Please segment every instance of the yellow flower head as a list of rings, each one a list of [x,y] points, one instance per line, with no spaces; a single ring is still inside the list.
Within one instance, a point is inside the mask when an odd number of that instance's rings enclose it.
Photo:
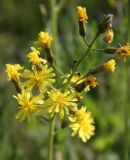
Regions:
[[[39,35],[38,39],[40,43],[43,47],[43,48],[47,49],[51,49],[50,48],[52,41],[52,37],[46,32],[42,32],[42,30],[39,34]]]
[[[72,83],[74,84],[78,84],[82,82],[83,82],[84,79],[80,79],[83,77],[78,73],[74,74],[71,80]]]
[[[104,32],[103,40],[108,43],[111,43],[113,41],[114,33],[112,29],[110,28],[111,29],[107,29],[105,33]]]
[[[87,22],[88,18],[86,11],[86,8],[84,7],[79,6],[77,7],[77,11],[78,21],[81,22]]]
[[[15,65],[10,64],[6,64],[6,68],[7,80],[10,81],[10,80],[17,81],[18,80],[20,75],[21,75],[18,71],[24,68],[22,67],[18,64],[13,64]]]
[[[91,136],[94,135],[95,126],[92,124],[94,124],[94,120],[91,114],[91,112],[86,112],[86,111],[85,107],[80,108],[82,109],[77,110],[73,117],[71,117],[69,118],[72,123],[70,126],[71,129],[73,130],[72,135],[73,136],[75,136],[77,133],[80,139],[81,138],[83,142],[85,142],[90,139]]]
[[[27,57],[29,58],[29,62],[32,62],[33,65],[39,65],[41,62],[46,63],[46,60],[39,57],[40,53],[39,50],[38,50],[33,47],[31,47],[31,49],[32,51],[28,53]]]
[[[75,85],[80,83],[83,82],[84,79],[81,79],[83,77],[79,73],[75,73],[72,77],[71,80],[72,85]],[[70,74],[69,74],[66,76],[66,79],[63,81],[63,83],[66,83],[67,82],[67,80],[70,77]],[[81,79],[81,80],[80,79]]]
[[[90,76],[86,78],[85,83],[86,86],[85,91],[89,91],[91,87],[92,88],[95,88],[98,84],[96,77],[92,76]]]
[[[128,43],[124,45],[119,48],[118,48],[116,52],[119,56],[120,57],[127,58],[125,57],[130,56],[130,47],[129,43]]]
[[[103,65],[105,70],[112,72],[116,71],[115,70],[116,61],[113,59],[112,59],[107,62],[103,64],[105,65]]]
[[[16,95],[18,96],[12,96],[16,99],[17,99],[18,102],[20,106],[19,109],[20,107],[20,111],[17,113],[16,118],[17,119],[21,120],[21,121],[27,118],[29,119],[36,115],[38,115],[41,109],[40,106],[41,105],[44,103],[43,99],[43,95],[36,96],[32,97],[31,93],[26,91],[27,90],[22,90],[22,93],[18,94]]]
[[[48,89],[46,88],[50,86],[56,81],[53,79],[55,75],[54,71],[53,73],[53,68],[48,68],[48,65],[47,64],[41,67],[43,68],[40,70],[37,69],[36,66],[34,66],[32,67],[32,71],[30,70],[25,70],[23,74],[21,76],[24,78],[30,79],[28,80],[21,84],[28,90],[32,90],[35,86],[38,86],[40,92],[42,93],[46,91]]]
[[[68,91],[63,92],[59,91],[61,90],[55,89],[49,92],[48,93],[49,98],[47,100],[45,103],[46,106],[49,107],[49,110],[48,110],[52,117],[53,117],[55,113],[59,113],[60,118],[62,119],[64,116],[64,112],[66,111],[67,113],[69,108],[67,107],[76,107],[76,102],[77,100],[74,95],[67,90]]]

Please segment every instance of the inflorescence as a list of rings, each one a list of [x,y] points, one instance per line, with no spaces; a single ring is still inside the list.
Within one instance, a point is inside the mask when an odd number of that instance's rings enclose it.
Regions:
[[[40,48],[31,47],[30,51],[27,55],[28,61],[30,65],[30,68],[23,67],[18,64],[6,64],[6,68],[7,80],[13,82],[17,90],[17,95],[12,95],[17,101],[19,105],[19,110],[16,115],[16,119],[22,121],[26,119],[31,120],[39,116],[44,116],[44,114],[48,115],[50,119],[57,115],[61,121],[66,117],[69,123],[69,126],[72,130],[72,136],[78,135],[85,143],[90,137],[94,135],[95,129],[95,124],[93,116],[91,112],[86,109],[86,106],[80,106],[81,102],[83,98],[83,93],[88,92],[94,88],[99,85],[96,75],[99,73],[106,71],[110,72],[114,72],[116,68],[116,63],[118,58],[130,56],[130,46],[127,42],[125,45],[114,48],[108,48],[98,51],[109,53],[116,55],[115,58],[109,60],[97,67],[92,69],[87,73],[85,75],[81,75],[77,70],[79,64],[77,61],[76,68],[73,72],[73,70],[66,74],[64,78],[57,76],[56,68],[54,66],[54,59],[52,46],[53,38],[49,33],[41,31],[38,35],[37,39],[40,46]],[[105,16],[98,26],[98,36],[103,35],[103,39],[106,43],[110,43],[113,41],[114,33],[112,27],[112,19],[113,15],[105,15]],[[77,20],[79,27],[79,33],[83,38],[87,36],[86,35],[85,25],[88,21],[88,16],[85,7],[77,6]],[[57,81],[57,77],[62,79],[62,85],[56,85]],[[87,53],[91,52],[92,46],[87,41],[88,45]],[[42,58],[41,53],[41,49],[43,49],[46,56],[46,59]]]

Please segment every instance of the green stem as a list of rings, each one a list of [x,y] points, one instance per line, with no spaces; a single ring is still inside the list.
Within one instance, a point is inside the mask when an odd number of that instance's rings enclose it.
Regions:
[[[55,56],[56,64],[57,66],[61,67],[62,63],[61,65],[60,56],[60,52],[61,48],[58,36],[58,20],[60,13],[60,12],[64,6],[66,1],[67,0],[62,0],[58,3],[57,4],[57,0],[50,0],[50,4],[51,18],[51,28],[52,34],[54,38],[53,48]]]
[[[50,0],[50,4],[51,18],[51,22],[50,20],[51,24],[51,31],[54,38],[53,49],[55,55],[56,63],[57,63],[61,62],[59,60],[59,43],[58,36],[58,32],[57,28],[58,28],[57,24],[58,18],[58,11],[56,7],[57,5],[57,1],[55,0]],[[58,64],[57,64],[57,65],[61,66]]]
[[[54,62],[53,65],[53,66],[56,70],[57,71],[64,77],[66,78],[66,75],[59,69],[60,68],[56,66]]]
[[[76,64],[74,69],[72,73],[68,79],[67,83],[66,84],[66,88],[68,86],[73,76],[77,70],[77,69],[82,61],[83,61],[86,56],[88,56],[91,50],[92,45],[93,45],[100,33],[98,31],[97,33],[92,41],[88,47],[88,49],[86,51],[79,60]]]
[[[60,12],[64,6],[66,2],[66,0],[61,0],[58,5],[57,8],[58,6],[58,12]]]
[[[129,102],[130,92],[129,88],[130,88],[129,82],[130,82],[129,67],[129,62],[130,62],[128,59],[126,62],[126,100],[125,107],[124,122],[124,133],[125,137],[124,156],[124,160],[128,160],[129,158],[129,139],[130,141],[129,136],[129,123],[128,125],[129,121],[129,108],[130,110],[129,106]],[[128,25],[126,26],[128,26],[127,31],[127,40],[129,43],[130,39],[130,32],[129,28],[130,24],[129,18],[130,20],[130,0],[128,0],[128,4],[127,15],[127,21]]]
[[[85,43],[86,43],[87,46],[89,46],[89,44],[86,38],[86,36],[83,37]]]
[[[57,116],[53,115],[55,116],[51,119],[50,124],[49,132],[48,145],[48,151],[47,160],[52,160],[53,146],[54,133],[55,121],[55,117]]]
[[[129,103],[128,105],[130,93],[129,90],[129,81],[130,83],[129,74],[129,69],[128,62],[126,62],[126,82],[127,80],[126,85],[126,101],[125,106],[124,121],[124,128],[125,140],[124,155],[124,160],[128,160],[129,158],[129,129],[128,124],[129,114],[128,116],[129,112]]]

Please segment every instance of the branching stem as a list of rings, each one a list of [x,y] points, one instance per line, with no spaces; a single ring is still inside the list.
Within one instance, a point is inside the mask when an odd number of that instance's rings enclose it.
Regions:
[[[99,32],[97,32],[97,33],[92,41],[88,47],[86,51],[79,60],[76,64],[75,67],[73,71],[68,79],[66,86],[68,87],[69,84],[73,76],[77,70],[79,66],[86,56],[88,56],[91,50],[91,48],[98,37],[99,36]]]

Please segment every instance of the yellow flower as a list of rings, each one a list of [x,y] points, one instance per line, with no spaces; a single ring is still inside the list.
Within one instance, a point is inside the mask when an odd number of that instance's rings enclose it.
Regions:
[[[77,74],[74,74],[71,80],[72,83],[74,84],[78,84],[82,82],[83,82],[84,79],[80,79],[82,78],[80,74],[79,73],[75,73]]]
[[[119,56],[120,57],[127,58],[125,57],[130,56],[130,47],[129,43],[128,43],[124,45],[119,48],[118,48],[116,52]]]
[[[31,49],[32,51],[28,53],[27,58],[28,56],[30,63],[31,61],[33,65],[39,65],[41,62],[46,63],[46,60],[39,57],[40,53],[39,50],[38,50],[33,47],[31,47]]]
[[[105,42],[110,43],[113,41],[114,33],[112,29],[107,29],[104,34],[103,39]]]
[[[24,78],[30,79],[28,80],[24,82],[23,81],[23,85],[27,90],[31,90],[36,86],[38,86],[40,92],[42,93],[46,91],[48,89],[46,88],[50,86],[56,81],[52,78],[56,75],[55,74],[53,71],[53,68],[48,68],[48,66],[46,63],[44,66],[43,65],[41,70],[38,70],[35,65],[34,67],[33,65],[32,70],[33,71],[27,70],[25,70],[23,74],[21,76]]]
[[[64,113],[65,111],[68,112],[69,107],[76,107],[76,102],[77,100],[72,93],[69,93],[71,92],[67,90],[64,92],[59,91],[61,90],[55,89],[53,91],[52,89],[49,93],[48,91],[48,95],[49,97],[45,103],[45,106],[49,107],[49,110],[48,110],[51,115],[51,117],[53,117],[55,113],[59,113],[60,118],[62,119],[64,117]]]
[[[24,68],[22,67],[18,64],[13,64],[15,65],[10,64],[6,64],[6,68],[7,80],[10,81],[10,80],[17,81],[19,78],[21,74],[18,72],[20,70]]]
[[[18,94],[16,95],[18,96],[12,96],[16,99],[17,99],[18,102],[20,106],[19,109],[20,107],[20,111],[17,113],[16,118],[17,119],[21,120],[21,121],[27,118],[28,119],[30,119],[34,117],[32,116],[38,115],[42,109],[40,106],[41,105],[44,103],[43,99],[43,95],[35,96],[33,97],[30,92],[25,91],[27,90],[22,90],[22,93]]]
[[[76,111],[74,115],[74,116],[69,118],[72,123],[70,126],[71,129],[73,130],[72,135],[73,136],[75,136],[77,133],[80,139],[81,138],[83,142],[85,142],[90,139],[91,136],[94,135],[95,126],[92,124],[94,124],[94,120],[91,114],[91,112],[87,112],[84,110],[86,110],[83,106],[82,108]]]
[[[81,79],[83,77],[79,73],[75,73],[71,79],[71,83],[72,83],[72,85],[75,85],[80,83],[83,82],[84,79]],[[66,79],[64,79],[63,84],[67,83],[67,79],[70,77],[70,74],[69,74],[66,76]],[[81,79],[81,80],[80,79]]]
[[[89,91],[91,87],[92,88],[95,88],[98,84],[96,77],[92,76],[90,76],[86,78],[85,82],[86,88],[85,86],[85,91]]]
[[[115,70],[116,61],[113,59],[109,60],[108,62],[104,63],[103,67],[104,67],[105,70],[112,72],[116,71]]]
[[[79,6],[77,7],[77,11],[78,21],[81,22],[87,22],[88,18],[86,11],[86,8],[84,7]]]
[[[46,32],[42,32],[42,30],[39,34],[39,35],[38,39],[40,43],[43,47],[43,48],[47,49],[51,49],[50,48],[52,41],[52,37]]]

